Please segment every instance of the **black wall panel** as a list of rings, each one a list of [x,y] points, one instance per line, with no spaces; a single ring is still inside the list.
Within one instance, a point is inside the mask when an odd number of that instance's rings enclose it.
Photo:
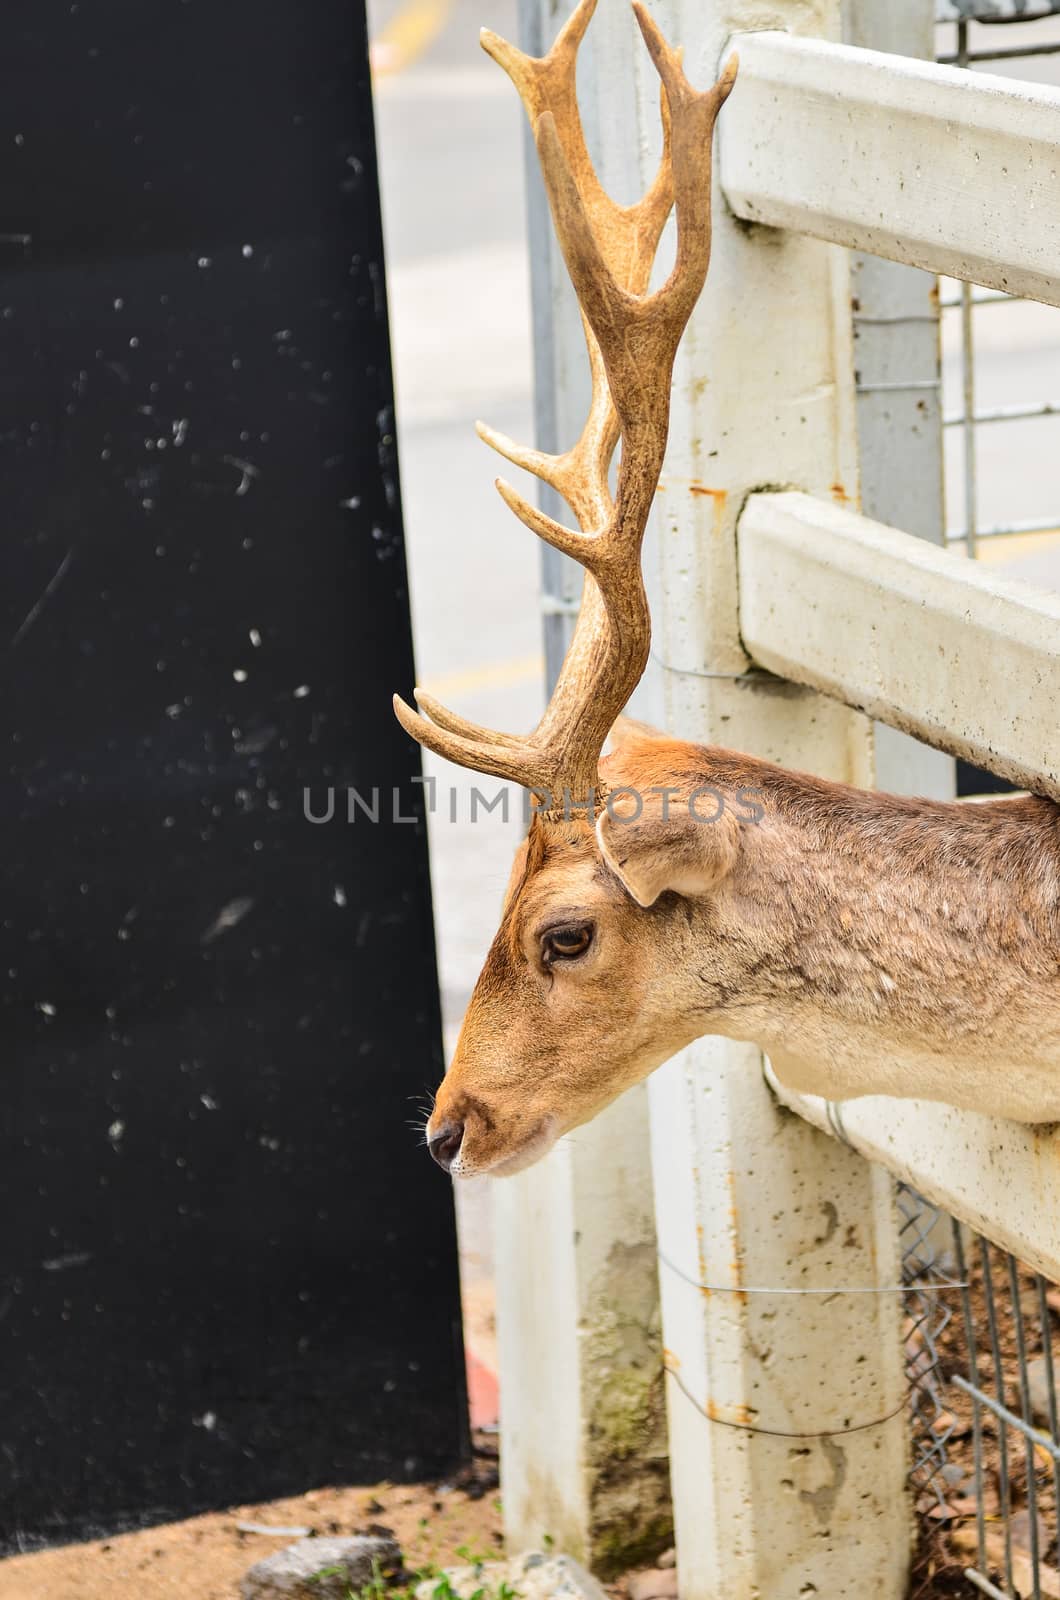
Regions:
[[[313,825],[303,815],[303,789],[405,785],[405,812],[419,808],[416,754],[391,717],[389,692],[412,682],[365,26],[357,0],[79,0],[16,0],[6,11],[0,99],[0,657],[4,664],[0,959],[0,1548],[10,1549],[331,1482],[430,1473],[461,1454],[466,1433],[451,1195],[407,1129],[414,1096],[441,1072],[424,824],[369,823]]]

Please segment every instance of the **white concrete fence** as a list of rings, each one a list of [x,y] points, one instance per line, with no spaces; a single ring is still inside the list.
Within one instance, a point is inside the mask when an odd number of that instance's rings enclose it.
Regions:
[[[1060,798],[1060,601],[942,550],[937,303],[928,269],[1060,305],[1060,93],[908,58],[932,54],[931,5],[910,0],[652,0],[652,10],[702,86],[734,44],[742,57],[739,82],[722,116],[713,266],[678,362],[669,453],[645,561],[656,636],[637,712],[688,737],[728,745],[844,781],[923,793],[952,793],[952,763],[892,729]],[[751,1045],[704,1038],[531,1172],[498,1186],[498,1274],[506,1525],[517,1545],[550,1535],[599,1565],[652,1541],[667,1519],[667,1453],[682,1600],[903,1600],[911,1541],[894,1174],[1050,1276],[1060,1279],[1060,1138],[934,1106],[868,1098],[841,1109],[776,1088],[760,1053]],[[604,182],[626,201],[641,190],[658,152],[658,86],[621,0],[601,0],[581,81],[587,130]],[[563,270],[542,235],[534,239],[542,413],[564,440],[578,435],[585,391]],[[523,0],[524,42],[539,50],[568,14],[567,0]]]

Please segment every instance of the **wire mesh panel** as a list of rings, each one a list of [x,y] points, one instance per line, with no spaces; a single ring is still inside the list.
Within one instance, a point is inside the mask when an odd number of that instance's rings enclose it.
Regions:
[[[1006,318],[1006,309],[1019,304],[1018,298],[964,283],[942,296],[942,310],[955,316],[956,326],[945,326],[946,345],[957,350],[959,363],[959,403],[948,408],[943,424],[950,436],[959,438],[959,449],[947,451],[949,469],[948,500],[954,505],[963,504],[963,516],[948,527],[947,542],[962,544],[968,556],[980,556],[984,539],[1054,533],[1060,523],[1060,510],[1048,493],[1036,516],[1013,516],[1007,509],[1011,489],[997,463],[1008,455],[984,440],[984,429],[1026,427],[1041,419],[1060,418],[1060,377],[1054,375],[1048,392],[1030,393],[1013,402],[982,404],[979,398],[982,388],[977,352],[981,315]],[[938,0],[936,21],[956,25],[938,28],[938,61],[969,68],[983,66],[1021,72],[1021,63],[1037,57],[1054,57],[1054,63],[1035,62],[1037,75],[1060,83],[1060,0]],[[994,351],[1004,339],[1004,329],[993,320],[985,342]],[[984,496],[1007,507],[1000,518],[982,514]],[[996,25],[1042,22],[1057,18],[1051,25],[1029,30],[1010,26],[999,31]],[[1053,310],[1034,308],[1040,319],[1057,315]],[[1026,433],[1016,447],[1025,447]]]
[[[921,1533],[910,1600],[940,1600],[943,1596],[980,1593],[1002,1600],[1047,1600],[1060,1595],[1057,1510],[1060,1503],[1060,1429],[1058,1421],[1056,1360],[1060,1347],[1060,1289],[958,1223],[903,1184],[899,1189],[906,1299],[906,1369],[909,1382],[912,1449],[910,1479]]]

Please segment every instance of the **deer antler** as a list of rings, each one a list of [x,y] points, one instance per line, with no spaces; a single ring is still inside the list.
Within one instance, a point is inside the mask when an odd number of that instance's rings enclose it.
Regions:
[[[545,792],[555,810],[592,809],[602,798],[597,766],[606,735],[644,672],[650,644],[650,615],[640,567],[641,545],[665,454],[673,365],[680,338],[706,278],[710,255],[711,145],[714,122],[735,81],[738,59],[731,57],[715,87],[701,94],[692,89],[682,71],[680,54],[669,47],[639,0],[632,7],[662,83],[664,150],[659,172],[647,193],[633,207],[620,207],[603,191],[589,158],[577,104],[575,81],[577,51],[597,1],[581,0],[545,58],[532,58],[485,29],[482,46],[510,74],[531,121],[557,235],[581,309],[592,378],[591,410],[578,444],[559,456],[521,446],[479,423],[479,436],[509,460],[545,481],[564,498],[579,524],[576,531],[550,518],[498,478],[497,491],[525,525],[548,543],[582,563],[586,574],[577,625],[548,707],[533,734],[518,737],[477,727],[416,690],[421,716],[395,695],[395,712],[403,727],[422,744],[463,766]],[[664,286],[649,295],[648,284],[665,220],[676,203],[678,237],[675,266]],[[620,437],[622,446],[615,496],[609,491],[609,465]]]

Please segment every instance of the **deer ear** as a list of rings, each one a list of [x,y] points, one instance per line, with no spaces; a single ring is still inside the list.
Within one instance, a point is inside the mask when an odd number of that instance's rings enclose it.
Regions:
[[[603,858],[638,905],[648,908],[666,891],[690,897],[702,896],[716,887],[735,865],[740,845],[740,823],[719,791],[695,791],[690,799],[687,795],[650,793],[643,796],[632,790],[615,790],[597,821],[596,836]]]

